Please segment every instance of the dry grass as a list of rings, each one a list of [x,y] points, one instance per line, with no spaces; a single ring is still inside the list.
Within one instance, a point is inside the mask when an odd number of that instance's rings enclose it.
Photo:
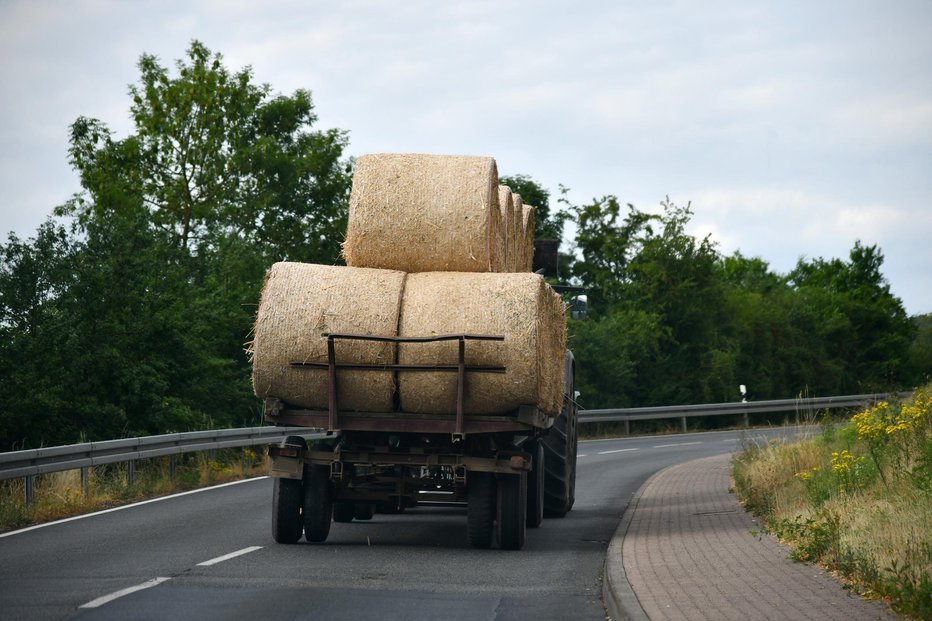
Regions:
[[[206,452],[178,456],[175,478],[170,477],[169,457],[136,462],[136,482],[128,485],[128,464],[122,463],[90,469],[87,494],[83,491],[80,469],[40,475],[34,480],[34,499],[32,505],[25,505],[24,480],[20,478],[0,482],[0,532],[101,510],[179,492],[262,475],[268,472],[267,456],[263,450],[255,448],[219,450],[212,459]]]
[[[826,425],[822,436],[790,444],[778,441],[764,446],[750,446],[734,461],[734,481],[739,494],[748,507],[764,518],[768,529],[792,546],[794,559],[816,562],[842,575],[866,595],[887,598],[898,611],[921,618],[932,618],[932,403],[926,390],[916,391],[911,401],[901,404],[882,404],[855,415],[849,424],[841,427]]]

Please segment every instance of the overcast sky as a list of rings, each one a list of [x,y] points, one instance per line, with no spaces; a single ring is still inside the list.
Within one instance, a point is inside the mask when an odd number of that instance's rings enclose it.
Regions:
[[[762,257],[777,271],[788,272],[800,257],[846,257],[856,239],[882,247],[885,275],[911,315],[932,310],[932,1],[838,1],[529,1],[214,1],[0,0],[0,230],[28,238],[51,211],[81,188],[67,162],[68,126],[80,115],[100,118],[122,137],[130,131],[128,85],[136,80],[139,54],[156,54],[167,66],[183,56],[192,38],[223,54],[231,71],[251,64],[256,80],[286,94],[303,87],[312,91],[321,127],[350,130],[349,155],[387,151],[495,156],[501,174],[528,174],[556,194],[558,183],[570,188],[570,200],[579,203],[608,194],[652,211],[667,194],[677,204],[693,203],[692,234],[712,236],[722,251]]]

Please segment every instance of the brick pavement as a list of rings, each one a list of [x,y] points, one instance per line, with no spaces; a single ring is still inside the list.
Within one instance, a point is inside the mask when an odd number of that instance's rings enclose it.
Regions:
[[[610,614],[617,619],[684,620],[746,620],[783,619],[818,620],[897,619],[882,602],[867,601],[843,589],[841,584],[818,567],[788,560],[788,550],[771,536],[752,534],[761,528],[730,493],[730,454],[701,459],[668,468],[650,478],[632,501],[610,547],[606,564],[605,599]]]

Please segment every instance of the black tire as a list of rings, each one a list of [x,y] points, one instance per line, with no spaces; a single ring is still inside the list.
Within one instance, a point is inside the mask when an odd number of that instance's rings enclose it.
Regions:
[[[469,544],[476,548],[487,549],[491,547],[493,541],[495,513],[495,480],[491,472],[469,472],[467,495],[467,533]]]
[[[375,508],[373,503],[356,503],[355,508],[354,516],[356,520],[364,521],[371,520],[373,517]]]
[[[381,502],[376,504],[375,508],[375,512],[387,515],[403,514],[405,510],[405,506],[399,506],[393,502]]]
[[[523,548],[526,539],[527,477],[525,472],[514,474],[502,474],[498,476],[497,487],[497,529],[500,548],[507,550],[519,550]]]
[[[545,450],[545,482],[544,513],[546,517],[564,517],[572,507],[575,501],[575,486],[577,443],[577,413],[574,401],[575,391],[572,367],[566,373],[564,406],[559,416],[542,442]],[[572,365],[572,360],[568,357],[567,364]]]
[[[272,534],[275,541],[281,544],[294,544],[301,538],[303,525],[302,511],[303,499],[303,485],[301,480],[281,478],[274,478],[273,491]]]
[[[354,517],[356,508],[354,503],[346,501],[333,501],[333,521],[339,523],[348,523],[352,521]]]
[[[329,534],[333,509],[331,486],[328,467],[314,464],[306,464],[304,475],[304,494],[303,515],[305,538],[310,542],[324,542]]]
[[[544,451],[543,445],[539,440],[535,439],[526,444],[525,451],[532,455],[532,465],[527,477],[527,528],[538,528],[543,520],[544,512],[544,490],[545,482]]]

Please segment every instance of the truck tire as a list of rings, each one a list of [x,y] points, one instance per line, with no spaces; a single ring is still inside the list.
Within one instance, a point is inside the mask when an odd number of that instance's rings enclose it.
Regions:
[[[364,521],[371,520],[373,517],[375,508],[373,503],[356,503],[355,508],[354,516],[356,520]]]
[[[495,517],[495,481],[492,473],[484,472],[469,472],[467,495],[467,532],[469,544],[476,548],[487,549],[491,547],[494,533],[493,529]]]
[[[355,514],[355,507],[353,502],[343,501],[333,501],[333,521],[339,523],[347,523],[352,522]]]
[[[545,488],[544,513],[546,517],[564,517],[572,507],[575,501],[575,486],[577,443],[577,410],[574,400],[575,394],[573,362],[568,353],[565,385],[566,389],[563,409],[547,435],[542,439],[545,450]]]
[[[302,534],[303,522],[302,516],[303,492],[302,480],[279,478],[274,478],[273,491],[272,534],[275,541],[281,544],[294,544],[299,540]]]
[[[303,527],[302,509],[303,505],[303,480],[276,478],[273,484],[272,534],[275,542],[285,544],[294,544],[301,538]],[[303,450],[307,448],[306,440],[300,436],[286,436],[281,446]]]
[[[519,550],[523,548],[526,539],[527,505],[527,477],[525,472],[513,474],[499,474],[497,485],[497,529],[500,548],[507,550]]]
[[[544,512],[544,488],[545,484],[544,449],[539,439],[534,439],[527,444],[524,450],[532,455],[532,465],[527,477],[527,528],[538,528],[543,520]]]
[[[328,467],[314,464],[306,464],[304,474],[304,493],[303,516],[305,538],[310,542],[324,542],[329,534],[333,509],[331,486]]]

